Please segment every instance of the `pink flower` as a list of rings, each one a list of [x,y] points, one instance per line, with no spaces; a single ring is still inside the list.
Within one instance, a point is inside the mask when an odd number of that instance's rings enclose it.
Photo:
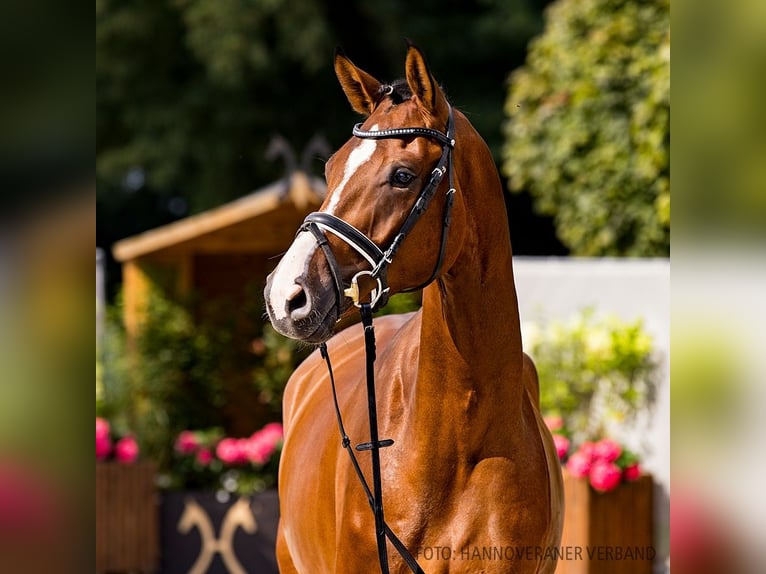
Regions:
[[[218,444],[216,448],[216,454],[221,461],[227,464],[238,465],[247,461],[247,457],[243,448],[246,445],[242,443],[242,439],[228,438],[223,438]]]
[[[616,441],[606,438],[596,442],[593,448],[595,458],[607,462],[614,462],[619,458],[622,452],[622,448]]]
[[[255,464],[260,465],[267,463],[274,453],[278,445],[283,439],[283,429],[281,423],[269,423],[262,429],[253,434],[248,441],[246,449],[248,460]]]
[[[95,440],[96,456],[97,460],[103,460],[107,458],[111,452],[112,448],[112,443],[110,435],[110,424],[104,419],[96,417],[96,435]]]
[[[611,462],[601,460],[597,460],[592,466],[590,470],[589,477],[590,483],[593,488],[601,492],[606,492],[612,490],[620,483],[622,474],[620,468]]]
[[[626,481],[634,481],[638,479],[641,475],[641,469],[638,463],[633,463],[625,468],[623,471],[623,476]]]
[[[201,466],[208,466],[212,462],[213,456],[212,452],[209,448],[203,447],[197,451],[195,459],[197,463]]]
[[[249,461],[258,465],[262,465],[267,462],[275,450],[273,444],[263,440],[258,437],[254,437],[248,442],[247,451],[247,456]]]
[[[200,446],[200,445],[194,432],[187,430],[180,432],[175,443],[174,447],[177,452],[184,455],[194,454]]]
[[[275,443],[276,443],[283,439],[284,433],[282,424],[278,422],[267,423],[260,431],[262,433]]]
[[[587,476],[590,473],[592,465],[592,458],[581,450],[579,450],[570,456],[567,462],[566,468],[572,476],[579,478]]]
[[[118,461],[122,463],[132,463],[136,461],[139,455],[139,448],[135,438],[131,436],[127,436],[118,441],[115,447],[115,456]]]
[[[595,450],[596,443],[588,441],[582,443],[578,449],[578,452],[582,453],[589,461],[593,462],[596,458],[596,448]]]
[[[563,429],[564,425],[563,417],[559,416],[548,416],[544,417],[544,421],[549,430],[553,432],[559,430]]]
[[[110,426],[107,420],[100,417],[96,417],[96,437],[104,436],[104,435],[108,436],[110,433]]]
[[[553,439],[559,459],[562,460],[566,457],[570,446],[570,442],[568,438],[562,435],[558,434],[554,434]]]

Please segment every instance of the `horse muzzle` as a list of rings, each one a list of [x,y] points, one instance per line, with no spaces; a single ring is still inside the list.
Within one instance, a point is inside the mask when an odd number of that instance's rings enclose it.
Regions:
[[[313,267],[312,260],[321,261],[321,257],[314,258],[315,247],[313,239],[307,234],[300,234],[275,270],[268,276],[264,292],[264,298],[268,316],[275,330],[284,336],[311,343],[322,343],[331,337],[338,317],[335,292],[329,273],[321,272]]]

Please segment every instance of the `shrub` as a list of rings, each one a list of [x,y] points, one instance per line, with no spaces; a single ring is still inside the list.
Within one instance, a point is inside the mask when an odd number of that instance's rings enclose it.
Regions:
[[[669,0],[559,0],[548,7],[544,33],[530,44],[526,65],[511,75],[505,110],[509,120],[504,129],[506,139],[502,169],[513,192],[527,191],[532,195],[537,212],[553,216],[558,236],[574,255],[669,256],[670,198],[669,169],[669,44]]]
[[[262,299],[254,295],[250,303],[236,307],[221,300],[196,305],[171,299],[156,290],[148,296],[147,309],[138,334],[127,342],[113,309],[103,347],[110,351],[102,353],[103,365],[97,371],[97,414],[107,417],[121,428],[133,430],[140,444],[142,456],[157,461],[161,473],[171,473],[177,462],[174,452],[175,442],[180,433],[189,429],[215,429],[220,436],[241,434],[280,417],[282,389],[298,363],[309,350],[277,334],[262,319]]]
[[[614,425],[632,421],[641,410],[651,408],[655,399],[657,379],[657,366],[652,353],[652,340],[644,330],[641,321],[625,322],[615,317],[598,317],[588,308],[568,321],[552,321],[543,326],[528,322],[523,325],[525,348],[536,364],[540,382],[540,410],[547,417],[559,417],[574,444],[600,439],[615,430]]]

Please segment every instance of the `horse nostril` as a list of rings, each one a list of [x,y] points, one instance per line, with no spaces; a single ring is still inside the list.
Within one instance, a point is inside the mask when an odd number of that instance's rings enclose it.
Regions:
[[[307,294],[301,286],[296,284],[287,298],[286,309],[289,316],[294,319],[298,319],[308,314],[308,301]]]

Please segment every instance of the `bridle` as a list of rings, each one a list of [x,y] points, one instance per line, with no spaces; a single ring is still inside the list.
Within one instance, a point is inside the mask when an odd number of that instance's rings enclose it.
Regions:
[[[383,250],[363,233],[342,219],[329,213],[313,212],[306,217],[298,232],[310,231],[323,251],[332,275],[336,292],[336,305],[340,317],[344,297],[348,296],[360,310],[365,337],[366,371],[370,441],[356,445],[356,451],[370,450],[372,458],[373,490],[371,490],[359,464],[343,424],[330,357],[325,343],[320,344],[320,352],[328,367],[337,421],[342,440],[342,446],[347,452],[374,514],[378,555],[382,574],[389,574],[386,543],[388,539],[414,574],[424,574],[422,569],[409,551],[385,522],[383,510],[380,459],[379,449],[393,445],[394,441],[390,439],[379,440],[378,433],[374,372],[376,352],[372,313],[386,304],[388,300],[387,270],[403,241],[428,207],[445,174],[448,174],[449,187],[446,193],[441,239],[437,260],[431,276],[421,285],[407,290],[417,290],[429,284],[438,277],[444,258],[455,192],[452,154],[455,144],[455,131],[453,111],[450,105],[445,132],[423,127],[409,127],[370,131],[362,130],[361,123],[355,125],[352,132],[355,137],[366,139],[425,137],[438,141],[442,146],[442,154],[427,183],[420,192],[416,201],[388,248]],[[331,233],[347,244],[364,258],[372,269],[355,273],[349,288],[345,287],[338,264],[327,239],[326,232]],[[360,292],[359,280],[366,276],[373,280],[375,285],[367,294]],[[362,301],[363,296],[370,299]]]
[[[417,199],[388,248],[383,250],[364,234],[352,225],[332,214],[323,212],[313,212],[306,217],[298,232],[311,231],[324,253],[332,275],[336,292],[336,305],[340,317],[343,298],[349,296],[359,308],[359,279],[366,276],[373,280],[377,286],[371,291],[370,305],[374,311],[384,306],[388,299],[387,269],[404,240],[428,207],[444,175],[448,173],[449,187],[446,196],[440,246],[437,260],[431,276],[422,284],[406,291],[417,290],[432,282],[438,275],[443,262],[455,191],[454,184],[452,152],[455,144],[453,111],[450,105],[445,134],[432,128],[418,127],[396,128],[383,130],[367,131],[361,129],[361,123],[355,125],[352,132],[355,137],[366,139],[381,139],[402,138],[414,136],[430,138],[439,142],[443,148],[442,154],[427,183],[421,190]],[[346,289],[336,260],[324,232],[330,232],[347,244],[365,259],[372,269],[358,272],[351,280],[350,288]]]

